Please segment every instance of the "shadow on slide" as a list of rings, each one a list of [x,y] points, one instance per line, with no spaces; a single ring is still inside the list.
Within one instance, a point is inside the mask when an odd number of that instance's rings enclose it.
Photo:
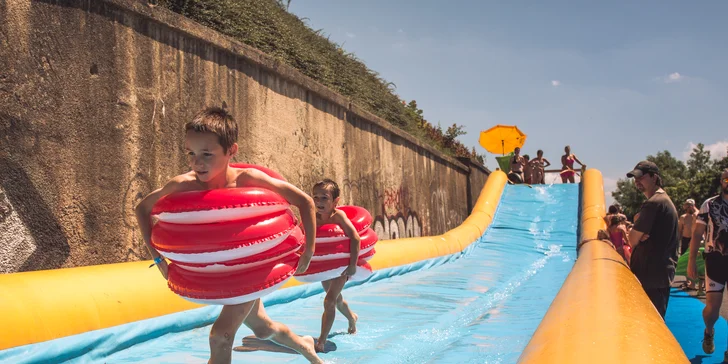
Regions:
[[[259,339],[254,336],[245,336],[242,341],[243,346],[237,346],[233,348],[234,351],[243,352],[248,352],[261,351],[283,353],[298,355],[300,354],[289,348],[278,344],[272,341]],[[323,354],[337,350],[336,344],[330,341],[327,341],[324,347]],[[318,339],[314,339],[314,343],[318,343]],[[335,334],[331,334],[329,338],[337,335]]]

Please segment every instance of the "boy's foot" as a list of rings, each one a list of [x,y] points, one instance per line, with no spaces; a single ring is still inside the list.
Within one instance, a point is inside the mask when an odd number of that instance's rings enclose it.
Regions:
[[[706,354],[711,354],[713,353],[715,348],[714,341],[714,329],[712,333],[708,333],[707,328],[704,332],[704,337],[702,342],[702,346],[703,350]]]
[[[320,339],[315,343],[314,348],[317,353],[321,352],[325,352],[325,347],[326,341]]]
[[[356,327],[356,323],[358,320],[358,315],[356,314],[352,313],[353,318],[354,319],[349,321],[348,334],[355,334],[357,330]]]
[[[728,362],[728,351],[727,351],[725,352],[724,353],[724,358],[723,362],[725,363]]]

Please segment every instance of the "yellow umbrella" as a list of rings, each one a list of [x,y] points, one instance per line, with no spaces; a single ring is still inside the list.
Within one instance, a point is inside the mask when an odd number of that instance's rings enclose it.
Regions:
[[[479,140],[480,145],[488,151],[492,153],[501,153],[504,155],[508,152],[512,151],[517,147],[522,148],[526,139],[526,135],[515,126],[501,125],[497,125],[487,130],[481,132]]]

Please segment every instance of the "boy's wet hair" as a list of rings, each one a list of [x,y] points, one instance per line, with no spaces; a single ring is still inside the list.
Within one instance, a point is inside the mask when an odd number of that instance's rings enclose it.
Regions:
[[[209,107],[202,110],[190,121],[185,124],[185,131],[206,132],[213,133],[218,137],[218,141],[225,153],[237,142],[238,136],[238,126],[232,115],[222,108],[216,107]]]
[[[610,225],[612,226],[619,225],[621,221],[620,217],[616,215],[615,215],[611,217],[610,221]]]
[[[543,153],[543,151],[539,149],[537,152],[537,155],[542,155]]]
[[[318,188],[327,189],[331,194],[333,199],[339,198],[340,194],[340,190],[338,184],[334,181],[330,179],[325,179],[321,181],[316,183],[313,187],[314,189]]]

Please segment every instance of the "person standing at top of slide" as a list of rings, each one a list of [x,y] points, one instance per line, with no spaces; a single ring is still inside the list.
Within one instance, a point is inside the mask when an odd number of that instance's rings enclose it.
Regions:
[[[571,153],[570,146],[567,145],[564,150],[565,150],[565,154],[561,158],[562,166],[562,170],[561,175],[562,183],[575,183],[575,176],[576,172],[573,168],[575,161],[583,167],[587,166],[581,162],[576,156],[576,155]]]
[[[538,149],[537,153],[537,157],[533,159],[529,162],[531,166],[531,172],[532,176],[531,181],[532,184],[545,184],[545,167],[552,165],[547,159],[543,157],[543,151]]]
[[[524,167],[526,163],[524,157],[520,155],[520,147],[515,147],[514,154],[510,162],[510,171],[508,175],[509,180],[514,183],[519,184],[525,182],[524,171]]]

